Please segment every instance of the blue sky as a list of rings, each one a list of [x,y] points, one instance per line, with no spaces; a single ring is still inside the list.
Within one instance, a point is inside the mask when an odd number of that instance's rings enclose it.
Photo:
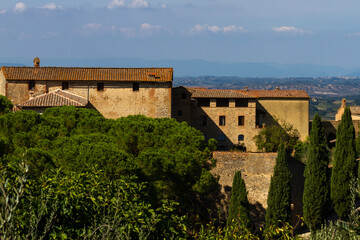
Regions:
[[[239,62],[309,63],[347,67],[360,67],[360,0],[202,0],[104,0],[100,1],[88,0],[51,0],[25,0],[21,1],[1,0],[0,7],[0,60],[32,59],[36,56],[43,58],[92,58],[115,57],[132,57],[148,59],[200,59],[212,61]]]

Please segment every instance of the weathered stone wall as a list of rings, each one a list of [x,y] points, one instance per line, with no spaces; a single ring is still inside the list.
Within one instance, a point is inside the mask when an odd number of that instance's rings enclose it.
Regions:
[[[196,100],[191,100],[191,95],[186,88],[183,87],[173,88],[172,115],[179,122],[185,121],[190,125],[203,132],[207,139],[212,138],[216,139],[218,142],[218,146],[226,148],[239,144],[244,144],[248,152],[256,152],[257,148],[253,139],[255,135],[257,135],[260,129],[256,127],[256,100],[248,99],[248,107],[235,107],[235,99],[229,99],[229,107],[216,107],[216,99],[210,99],[210,107],[200,107],[196,105]],[[202,125],[200,120],[202,116],[207,116],[207,122],[206,127]],[[219,120],[219,116],[225,116],[225,125],[220,127]],[[238,124],[238,116],[244,116],[244,125],[240,126]],[[245,140],[239,141],[238,136],[243,135]],[[224,135],[222,140],[219,135]]]
[[[264,220],[266,208],[267,208],[267,197],[270,185],[271,178],[275,164],[277,155],[276,153],[256,153],[234,152],[214,152],[213,156],[217,161],[217,166],[212,171],[212,173],[220,177],[219,180],[224,196],[222,203],[222,207],[227,212],[230,197],[233,178],[236,171],[241,171],[248,193],[248,198],[251,205],[251,216],[254,221],[259,223]],[[289,159],[289,168],[293,176],[291,182],[293,210],[292,211],[293,223],[296,223],[298,219],[296,215],[302,215],[302,198],[304,179],[303,175],[304,169],[304,165],[296,160],[291,158]]]
[[[285,99],[278,98],[274,99],[258,99],[258,109],[263,109],[266,113],[261,121],[265,121],[266,125],[271,125],[274,119],[278,119],[280,122],[283,121],[291,125],[300,132],[300,140],[304,141],[309,134],[309,99]]]
[[[2,72],[1,67],[0,70],[0,95],[4,95],[5,97],[6,93],[6,81],[3,73]]]
[[[133,82],[104,82],[104,91],[97,91],[97,82],[77,81],[69,81],[69,87],[68,91],[86,98],[89,96],[89,99],[94,108],[100,112],[105,118],[117,118],[130,115],[141,114],[150,117],[156,118],[171,117],[171,92],[172,82],[139,82],[139,91],[133,91]],[[8,92],[7,96],[16,104],[27,101],[32,96],[36,96],[51,91],[62,88],[62,81],[36,81],[35,90],[30,92],[28,89],[28,81],[9,81]]]

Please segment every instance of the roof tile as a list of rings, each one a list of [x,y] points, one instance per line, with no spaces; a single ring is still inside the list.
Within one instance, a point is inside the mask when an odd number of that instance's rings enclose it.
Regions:
[[[171,82],[173,79],[173,68],[87,68],[65,67],[41,67],[37,68],[33,67],[3,67],[0,68],[4,73],[6,80],[44,80],[67,81],[77,80],[80,81],[140,81],[163,82]]]
[[[25,107],[53,107],[67,105],[69,106],[84,107],[87,105],[88,101],[86,98],[79,96],[75,94],[58,89],[57,90],[44,94],[39,95],[25,102],[16,105],[20,108]]]

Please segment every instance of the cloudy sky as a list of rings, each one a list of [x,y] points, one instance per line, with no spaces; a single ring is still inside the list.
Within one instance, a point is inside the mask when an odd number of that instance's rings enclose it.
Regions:
[[[132,57],[148,59],[202,59],[212,61],[239,62],[309,63],[347,67],[360,67],[360,0],[206,0],[82,0],[24,0],[20,2],[12,0],[0,0],[0,60],[9,59],[32,59],[36,56],[43,58],[92,58],[115,57]]]

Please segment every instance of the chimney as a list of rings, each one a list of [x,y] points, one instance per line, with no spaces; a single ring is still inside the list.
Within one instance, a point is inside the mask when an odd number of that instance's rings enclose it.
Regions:
[[[279,87],[275,87],[275,90],[280,90],[280,88]]]
[[[248,91],[248,87],[246,85],[245,90],[246,91]]]
[[[40,66],[40,60],[37,56],[35,59],[34,57],[33,64],[34,62],[34,67],[37,68],[41,67]]]
[[[346,107],[346,100],[347,99],[343,98],[341,103],[341,107],[344,108]]]

